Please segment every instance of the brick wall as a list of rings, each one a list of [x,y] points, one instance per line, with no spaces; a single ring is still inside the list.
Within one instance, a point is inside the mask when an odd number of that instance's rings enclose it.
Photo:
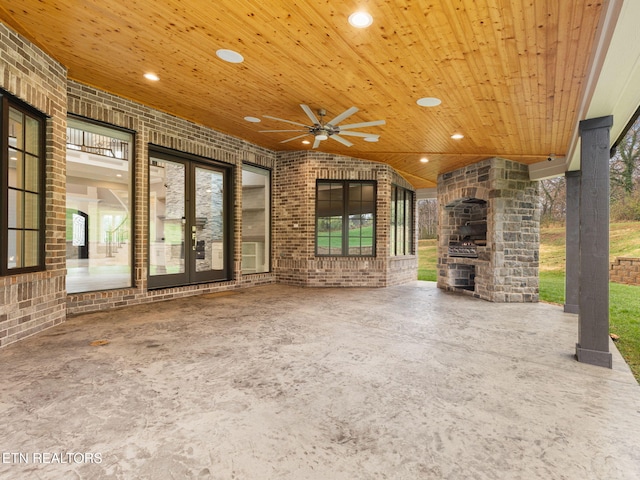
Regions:
[[[68,295],[67,303],[68,313],[76,313],[107,309],[120,306],[194,295],[275,282],[275,273],[241,275],[242,181],[242,163],[245,162],[273,169],[275,165],[275,153],[242,140],[190,122],[151,108],[74,81],[68,81],[68,112],[109,124],[135,131],[135,241],[134,250],[135,283],[134,288]],[[229,281],[147,291],[147,271],[149,250],[148,241],[148,149],[149,143],[225,163],[234,166],[234,190],[237,194],[233,212],[234,236],[233,280]]]
[[[634,285],[640,285],[640,258],[617,257],[610,265],[610,281],[613,282]]]
[[[339,286],[378,287],[416,280],[417,259],[415,255],[404,257],[390,257],[390,207],[392,183],[413,190],[410,184],[385,164],[364,161],[354,158],[311,151],[297,152],[283,152],[278,155],[274,193],[274,203],[276,214],[273,225],[274,237],[274,264],[278,282],[306,286]],[[372,180],[377,182],[376,257],[315,257],[315,209],[316,181],[320,180]]]
[[[65,315],[65,295],[64,286],[65,264],[65,159],[66,97],[66,69],[24,38],[0,23],[0,87],[49,116],[46,127],[46,209],[45,216],[46,234],[46,271],[42,272],[0,277],[0,346],[4,346],[64,321]]]
[[[49,116],[46,137],[46,272],[0,277],[0,347],[64,321],[66,315],[101,310],[142,303],[271,283],[276,281],[309,286],[381,286],[402,283],[416,279],[417,256],[389,257],[390,192],[392,183],[412,190],[411,185],[387,165],[316,152],[276,153],[244,141],[77,82],[67,79],[65,68],[19,35],[0,24],[0,86]],[[66,256],[66,126],[68,113],[134,131],[134,286],[130,288],[65,295]],[[233,273],[230,281],[154,290],[147,290],[148,247],[148,144],[153,144],[232,165],[235,196],[233,204],[234,256],[231,268]],[[314,254],[315,179],[374,179],[378,184],[376,246],[376,257],[361,259],[333,258],[316,258]],[[247,275],[241,273],[242,188],[242,162],[272,169],[274,190],[271,214],[273,225],[272,272]]]

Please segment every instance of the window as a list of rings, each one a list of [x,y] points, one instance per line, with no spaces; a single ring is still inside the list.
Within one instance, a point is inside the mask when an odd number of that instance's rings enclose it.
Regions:
[[[132,287],[132,164],[131,157],[133,136],[131,132],[69,117],[67,125],[66,244],[67,275],[66,284],[68,293],[74,293]]]
[[[45,150],[44,146],[45,130],[45,116],[0,90],[0,119],[1,133],[0,137],[2,165],[0,176],[0,188],[3,208],[0,214],[0,249],[0,271],[2,275],[44,270],[44,253],[45,233],[44,229],[45,173]]]
[[[409,190],[396,186],[392,186],[391,210],[390,247],[390,252],[391,256],[411,255],[414,254],[413,230],[413,193]]]
[[[263,168],[244,164],[242,172],[242,273],[247,274],[268,272],[270,268],[270,196],[271,172]]]
[[[331,181],[319,180],[317,184],[316,197],[316,255],[321,256],[373,256],[375,251],[375,221],[376,187],[375,182],[367,181]]]

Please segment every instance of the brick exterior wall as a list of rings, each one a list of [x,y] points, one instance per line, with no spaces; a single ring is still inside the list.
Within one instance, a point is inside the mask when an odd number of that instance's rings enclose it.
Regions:
[[[0,277],[0,346],[4,346],[62,322],[65,317],[65,295],[64,286],[65,264],[65,162],[66,108],[66,69],[24,38],[0,23],[0,87],[49,116],[46,126],[46,201],[45,223],[46,253],[45,259],[46,270],[42,272]]]
[[[311,151],[298,152],[283,152],[278,154],[274,196],[274,202],[277,215],[273,223],[274,239],[274,266],[278,282],[297,285],[314,286],[326,286],[380,287],[415,280],[417,276],[417,256],[390,257],[390,231],[391,183],[413,190],[412,186],[387,165],[343,156]],[[316,180],[371,180],[377,183],[376,220],[376,253],[374,257],[315,257],[315,210]]]
[[[242,140],[190,122],[132,101],[121,98],[77,82],[68,81],[68,112],[105,123],[126,128],[135,132],[134,170],[135,174],[135,242],[134,249],[135,283],[134,288],[68,295],[67,301],[68,313],[76,313],[107,309],[122,306],[214,292],[275,282],[275,273],[241,275],[242,181],[242,164],[245,162],[271,169],[275,166],[275,153]],[[235,167],[233,181],[236,194],[233,214],[234,236],[234,255],[232,269],[232,280],[228,281],[154,290],[147,290],[147,274],[149,253],[148,236],[148,144],[160,146],[229,164]]]
[[[67,315],[115,308],[123,306],[279,282],[307,286],[359,286],[378,287],[416,280],[418,256],[393,257],[389,255],[391,184],[413,190],[410,184],[387,165],[317,152],[277,153],[143,105],[68,79],[65,68],[22,37],[0,23],[0,87],[48,115],[46,137],[46,272],[0,277],[0,347],[62,322]],[[65,295],[66,260],[66,130],[68,113],[135,132],[133,163],[134,181],[133,225],[134,229],[133,263],[134,285],[130,288]],[[148,240],[148,155],[149,143],[225,163],[233,167],[233,246],[232,279],[228,281],[153,290],[147,288],[149,249]],[[376,257],[353,259],[336,257],[316,258],[314,254],[315,214],[315,179],[349,179],[376,180],[377,186]],[[241,274],[242,228],[242,168],[243,162],[264,167],[272,170],[272,272],[246,275]]]
[[[617,257],[610,265],[610,281],[613,282],[631,285],[640,285],[640,258]]]
[[[497,302],[538,302],[539,240],[540,210],[538,204],[538,183],[529,180],[527,165],[499,158],[491,158],[473,165],[438,176],[439,221],[438,232],[438,286],[442,289],[467,293],[479,298]],[[449,257],[448,252],[449,242],[459,240],[458,228],[467,221],[474,221],[472,204],[464,204],[460,199],[476,199],[486,201],[485,211],[487,231],[486,246],[478,246],[478,258]]]

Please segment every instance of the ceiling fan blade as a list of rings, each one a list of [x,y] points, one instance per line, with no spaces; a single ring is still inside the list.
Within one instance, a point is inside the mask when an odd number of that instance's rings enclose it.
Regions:
[[[304,133],[306,134],[299,135],[280,142],[278,143],[287,143],[287,142],[295,140],[306,136],[310,134],[308,133]]]
[[[321,123],[313,112],[308,106],[304,104],[300,104],[301,107],[312,122],[314,125],[318,125]]]
[[[346,125],[344,125],[340,127],[341,129],[360,128],[364,127],[373,126],[383,125],[386,123],[385,120],[377,120],[375,121],[363,122],[354,124]]]
[[[300,132],[305,131],[307,130],[297,129],[293,129],[291,130],[260,130],[259,133],[268,133],[287,132]]]
[[[321,141],[320,139],[316,137],[313,145],[312,148],[314,148],[314,149],[318,147]]]
[[[357,107],[353,106],[331,120],[326,123],[334,126],[355,113],[359,110]]]
[[[329,137],[343,144],[348,147],[352,146],[354,144],[349,141],[339,136],[334,134]]]
[[[283,122],[289,123],[295,125],[302,126],[308,128],[310,128],[306,125],[301,123],[275,117],[267,115],[263,115],[263,117]]]
[[[361,132],[347,131],[345,131],[341,129],[339,132],[340,135],[345,136],[353,136],[366,138],[371,137],[378,137],[381,135]]]

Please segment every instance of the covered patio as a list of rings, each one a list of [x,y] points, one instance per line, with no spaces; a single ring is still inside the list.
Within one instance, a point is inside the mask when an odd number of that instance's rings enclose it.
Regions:
[[[0,476],[8,478],[271,479],[610,479],[637,479],[640,475],[640,389],[612,343],[613,370],[576,362],[573,357],[578,317],[550,304],[497,304],[437,289],[433,282],[414,282],[381,289],[360,288],[312,289],[274,284],[82,315],[0,351],[0,362],[6,366],[0,400],[3,417]]]

